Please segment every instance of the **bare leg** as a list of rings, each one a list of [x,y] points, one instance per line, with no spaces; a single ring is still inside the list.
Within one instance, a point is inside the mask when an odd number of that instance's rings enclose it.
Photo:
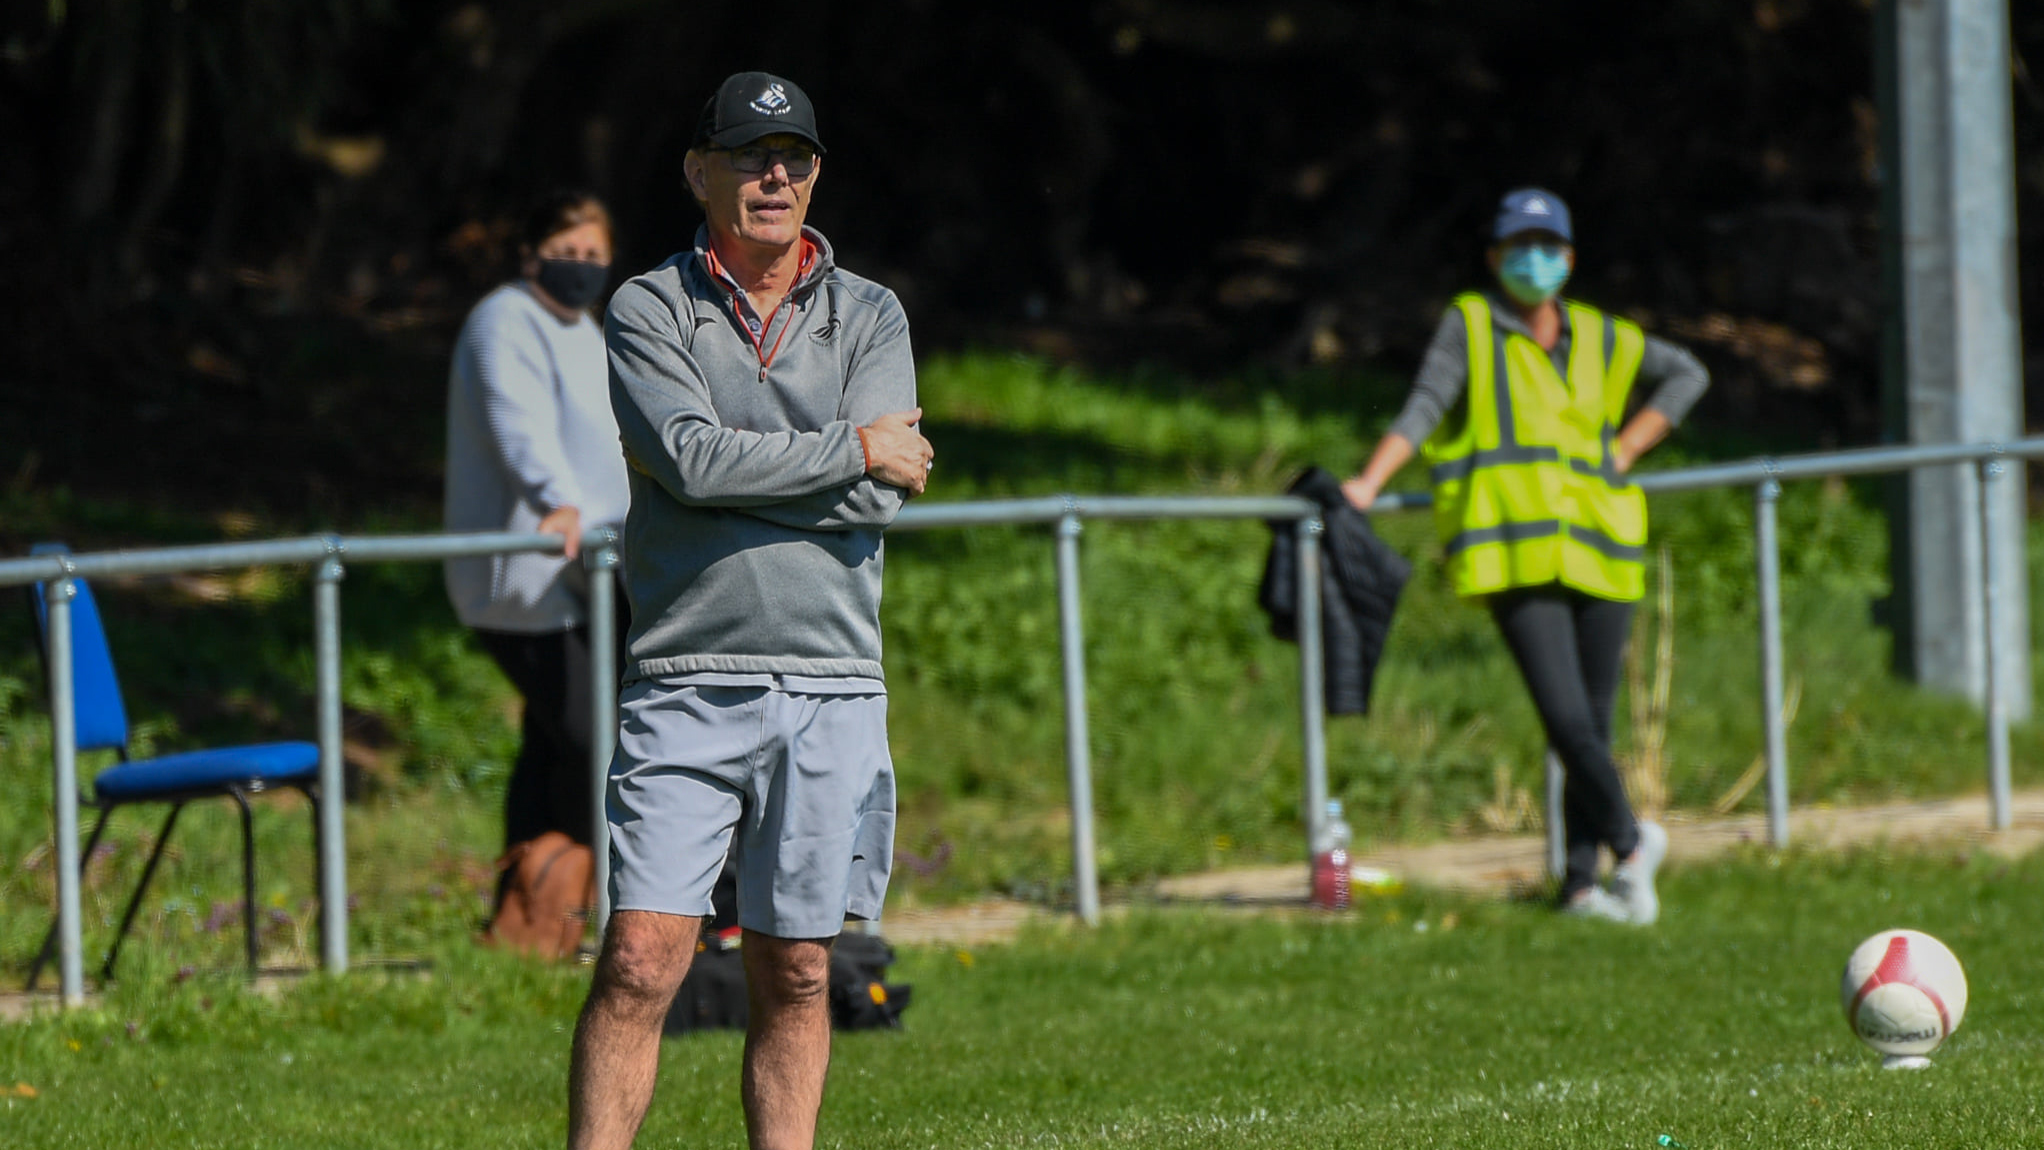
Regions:
[[[610,920],[591,990],[583,1008],[575,1032],[569,1084],[569,1150],[623,1150],[632,1144],[652,1097],[657,1071],[661,1025],[694,955],[701,924],[700,918],[641,911],[618,911]]]
[[[744,1055],[743,1098],[751,1150],[811,1150],[830,1056],[831,1028],[828,994],[830,940],[787,940],[746,931],[742,946],[748,982],[750,1021]]]

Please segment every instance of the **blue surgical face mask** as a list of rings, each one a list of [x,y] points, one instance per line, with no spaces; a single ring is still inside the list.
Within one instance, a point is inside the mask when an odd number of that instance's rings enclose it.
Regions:
[[[1523,244],[1507,248],[1501,260],[1498,273],[1502,287],[1513,299],[1526,306],[1536,306],[1554,297],[1568,280],[1570,273],[1568,250],[1559,244]]]

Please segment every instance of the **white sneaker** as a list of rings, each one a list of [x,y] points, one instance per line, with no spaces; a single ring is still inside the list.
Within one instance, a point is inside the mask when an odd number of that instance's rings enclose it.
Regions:
[[[1560,908],[1561,913],[1574,917],[1602,919],[1617,922],[1628,923],[1632,921],[1630,910],[1626,903],[1602,887],[1593,887],[1562,904]]]
[[[1658,917],[1659,904],[1654,884],[1655,873],[1667,855],[1668,835],[1658,823],[1642,822],[1639,826],[1639,845],[1632,859],[1618,865],[1613,872],[1610,884],[1612,894],[1627,906],[1630,921],[1640,925],[1651,925]]]

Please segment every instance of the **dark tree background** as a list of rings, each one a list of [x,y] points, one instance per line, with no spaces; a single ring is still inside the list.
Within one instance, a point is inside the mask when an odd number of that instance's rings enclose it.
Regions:
[[[1875,124],[1870,0],[1381,0],[1093,0],[1016,5],[907,0],[789,0],[772,7],[634,0],[8,0],[0,10],[0,303],[8,352],[0,399],[0,481],[342,519],[363,508],[433,504],[446,345],[468,304],[510,272],[519,210],[535,193],[564,184],[592,187],[617,209],[622,272],[649,266],[689,241],[698,219],[680,186],[680,160],[702,100],[726,72],[759,67],[792,76],[815,97],[830,152],[814,217],[848,265],[901,291],[923,346],[1009,345],[1104,366],[1166,361],[1197,381],[1246,366],[1409,369],[1449,293],[1478,276],[1482,230],[1498,193],[1525,181],[1551,185],[1577,208],[1584,296],[1637,315],[1705,353],[1720,379],[1701,418],[1823,442],[1866,442],[1878,436]],[[2021,57],[2044,46],[2044,12],[2015,3],[2020,204],[2029,237],[2044,203],[2039,94]],[[2041,300],[2036,259],[2024,260],[2025,299]]]

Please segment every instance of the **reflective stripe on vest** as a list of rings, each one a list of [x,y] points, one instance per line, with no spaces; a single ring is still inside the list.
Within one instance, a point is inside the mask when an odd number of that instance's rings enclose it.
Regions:
[[[1468,380],[1461,426],[1440,425],[1424,446],[1436,492],[1436,521],[1452,584],[1464,596],[1557,582],[1606,598],[1632,601],[1643,596],[1646,519],[1643,496],[1612,464],[1615,435],[1645,348],[1639,327],[1578,303],[1566,303],[1573,336],[1566,377],[1556,371],[1546,351],[1525,336],[1496,329],[1488,300],[1472,292],[1456,299],[1469,333]]]

